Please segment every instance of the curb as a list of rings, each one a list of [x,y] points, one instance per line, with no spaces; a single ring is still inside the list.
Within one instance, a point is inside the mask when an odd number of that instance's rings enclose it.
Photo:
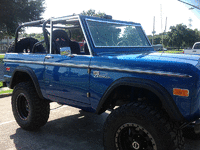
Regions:
[[[0,98],[8,97],[12,95],[12,93],[7,93],[6,94],[2,94],[1,93]]]

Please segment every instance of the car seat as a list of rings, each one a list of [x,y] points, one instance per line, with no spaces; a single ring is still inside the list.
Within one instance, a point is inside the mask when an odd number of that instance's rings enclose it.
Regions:
[[[80,47],[78,43],[79,42],[71,41],[69,38],[66,32],[67,31],[61,30],[54,30],[52,34],[53,43],[52,46],[54,54],[57,53],[55,54],[59,54],[60,52],[60,48],[63,47],[70,47],[71,49],[71,53],[74,54],[80,54]]]

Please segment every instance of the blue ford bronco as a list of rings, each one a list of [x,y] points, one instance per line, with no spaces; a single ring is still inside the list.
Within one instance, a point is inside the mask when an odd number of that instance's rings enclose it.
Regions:
[[[184,139],[182,134],[182,130],[189,125],[193,124],[194,134],[200,133],[200,60],[198,56],[179,54],[172,54],[156,53],[152,47],[140,24],[138,23],[113,20],[111,16],[105,16],[101,18],[78,15],[55,18],[24,23],[17,28],[14,44],[9,47],[4,59],[5,71],[4,78],[7,86],[13,90],[12,99],[12,110],[15,118],[20,127],[26,130],[35,130],[45,125],[49,117],[50,107],[50,102],[55,102],[79,108],[85,111],[101,114],[107,110],[111,111],[105,122],[103,130],[103,142],[105,150],[182,150],[184,147]],[[31,37],[19,39],[18,35],[23,27],[40,27],[43,34],[43,40],[39,41]]]

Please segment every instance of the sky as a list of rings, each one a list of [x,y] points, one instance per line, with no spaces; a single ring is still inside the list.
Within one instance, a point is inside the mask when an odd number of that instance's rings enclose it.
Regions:
[[[166,20],[167,16],[167,22],[166,31],[169,31],[170,26],[174,26],[182,23],[189,27],[189,19],[193,20],[191,23],[192,25],[191,30],[196,28],[200,31],[200,15],[195,15],[195,10],[189,10],[189,6],[182,3],[177,0],[120,0],[122,1],[116,0],[97,0],[99,1],[91,0],[70,0],[72,1],[66,0],[46,0],[45,5],[46,9],[42,16],[45,20],[51,17],[58,17],[70,15],[74,14],[79,14],[84,11],[91,9],[95,10],[97,12],[102,12],[108,15],[112,15],[113,19],[117,20],[130,21],[134,22],[141,23],[142,26],[147,35],[151,35],[153,30],[153,21],[155,15],[155,28],[156,34],[163,32],[165,30]]]

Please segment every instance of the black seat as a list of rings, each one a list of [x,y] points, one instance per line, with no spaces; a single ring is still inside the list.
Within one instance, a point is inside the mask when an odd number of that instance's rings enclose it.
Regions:
[[[89,51],[87,44],[88,43],[84,43],[84,49],[85,55],[89,55],[90,54]]]
[[[53,47],[53,52],[57,54],[61,53],[60,52],[60,48],[63,47],[70,47],[71,49],[71,53],[74,54],[80,54],[80,47],[78,43],[79,42],[71,41],[69,38],[67,34],[64,30],[54,30],[52,36],[53,42],[52,49]]]

